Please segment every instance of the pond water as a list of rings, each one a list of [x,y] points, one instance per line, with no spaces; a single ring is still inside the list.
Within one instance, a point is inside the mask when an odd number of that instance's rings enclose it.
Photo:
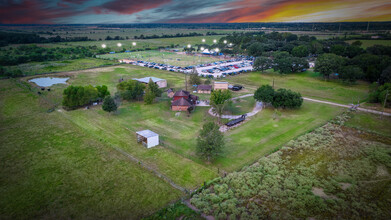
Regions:
[[[39,86],[43,87],[47,87],[51,86],[55,84],[66,84],[66,82],[69,78],[70,77],[65,78],[51,77],[43,77],[41,78],[35,78],[28,81],[31,82],[32,82],[38,85]]]

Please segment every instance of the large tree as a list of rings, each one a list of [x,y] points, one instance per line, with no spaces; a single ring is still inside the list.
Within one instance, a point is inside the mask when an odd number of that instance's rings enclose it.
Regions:
[[[271,85],[262,85],[262,86],[258,88],[254,94],[254,98],[258,101],[266,103],[272,103],[273,101],[275,91],[274,90]]]
[[[272,64],[271,60],[267,57],[261,56],[262,57],[257,57],[253,65],[253,67],[255,70],[259,70],[259,71],[263,72],[268,69],[271,65]]]
[[[155,95],[153,91],[150,91],[152,90],[148,87],[145,92],[144,101],[147,104],[152,104],[156,96]]]
[[[247,48],[248,52],[248,55],[256,57],[259,56],[261,56],[264,50],[263,44],[258,42],[256,42],[252,44]]]
[[[305,45],[299,45],[301,46],[297,46],[292,49],[292,55],[296,57],[304,57],[308,56],[309,52],[309,50],[307,46]]]
[[[219,126],[213,122],[206,122],[208,123],[204,124],[202,129],[197,139],[197,147],[196,149],[199,156],[205,159],[209,162],[221,153],[225,143],[224,142],[223,134],[219,131]]]
[[[144,93],[145,85],[134,80],[130,80],[128,81],[124,81],[118,84],[117,87],[117,88],[120,92],[122,99],[130,101],[130,100],[134,100],[138,99],[138,100],[142,97]]]
[[[189,83],[192,85],[200,85],[202,83],[201,79],[198,75],[198,73],[191,73],[190,76]]]
[[[330,74],[334,73],[338,73],[341,69],[345,62],[343,58],[334,54],[323,54],[316,60],[315,69],[315,71],[319,72],[325,77],[329,78]]]
[[[218,115],[219,121],[220,123],[221,115],[223,114],[224,110],[229,103],[229,99],[230,100],[232,96],[230,91],[228,90],[214,90],[211,94],[211,99],[210,97],[211,104],[213,108],[214,113]]]
[[[112,112],[117,110],[117,104],[115,102],[114,98],[110,96],[106,96],[104,99],[102,107],[103,110],[107,112]]]
[[[162,93],[162,90],[160,90],[157,84],[153,82],[154,81],[150,78],[148,85],[149,90],[156,96],[154,97],[160,97]]]
[[[274,108],[298,108],[302,105],[303,101],[303,99],[300,93],[294,92],[293,91],[281,88],[274,93],[273,101],[272,104]]]
[[[363,78],[364,74],[361,68],[357,66],[346,66],[341,69],[339,77],[345,82],[353,83],[357,81],[356,80]]]

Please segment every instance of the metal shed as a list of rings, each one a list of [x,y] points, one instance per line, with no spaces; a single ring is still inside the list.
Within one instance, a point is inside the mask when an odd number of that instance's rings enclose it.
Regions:
[[[144,130],[136,132],[137,139],[138,143],[142,143],[145,147],[150,148],[151,148],[158,145],[159,143],[159,135],[156,133],[150,130]]]

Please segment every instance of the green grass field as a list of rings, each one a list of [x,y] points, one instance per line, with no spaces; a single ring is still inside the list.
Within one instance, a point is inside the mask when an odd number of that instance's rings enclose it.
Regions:
[[[391,137],[391,117],[382,116],[378,115],[360,112],[355,112],[350,120],[346,122],[346,126],[352,127],[357,129],[366,131],[367,132],[373,133],[384,136]]]
[[[170,52],[163,52],[152,50],[154,51],[142,51],[126,53],[106,54],[102,55],[98,55],[97,57],[103,59],[115,60],[120,59],[125,59],[140,60],[158,63],[166,64],[183,67],[196,65],[204,63],[209,63],[218,61],[222,60],[216,57],[210,57],[192,56]]]
[[[0,158],[2,162],[0,166],[0,219],[64,218],[91,218],[95,219],[114,218],[138,219],[149,215],[182,196],[181,192],[174,189],[170,185],[114,150],[111,143],[102,141],[101,137],[93,135],[66,118],[62,113],[56,112],[48,114],[44,107],[40,105],[40,98],[36,95],[19,87],[11,80],[0,80]]]
[[[17,68],[21,70],[23,74],[28,75],[32,75],[49,73],[60,72],[80,70],[92,68],[112,65],[117,63],[117,62],[106,60],[90,58],[80,59],[60,61],[35,62],[26,63],[24,64],[20,64],[16,66],[9,66],[5,68],[12,70]]]
[[[172,45],[172,44],[177,45],[182,48],[189,44],[194,45],[198,44],[207,44],[212,45],[214,39],[218,40],[225,35],[219,35],[217,36],[201,36],[189,37],[169,38],[147,39],[141,40],[143,39],[131,40],[123,40],[117,41],[113,40],[107,41],[104,40],[100,41],[90,41],[68,42],[55,43],[41,44],[37,44],[38,46],[47,47],[63,47],[86,46],[96,46],[101,49],[101,45],[104,44],[113,51],[120,52],[124,47],[128,50],[142,49],[149,48],[156,49],[159,47],[168,47]],[[122,45],[121,47],[117,47],[117,43],[121,43]],[[202,39],[205,39],[207,41],[204,43],[202,42]],[[134,42],[136,42],[136,46],[131,45]],[[12,46],[18,46],[17,44]]]
[[[373,45],[378,45],[391,46],[391,41],[389,40],[359,40],[361,43],[362,41],[362,43],[361,47],[365,49],[368,47],[375,46]],[[350,44],[358,40],[348,40],[350,41],[346,41]]]
[[[228,77],[221,80],[227,81],[233,84],[241,84],[246,86],[246,88],[254,90],[262,85],[267,84],[272,85],[273,81],[276,89],[281,88],[290,89],[297,92],[300,92],[303,96],[317,99],[330,101],[344,104],[348,104],[353,102],[357,103],[358,100],[363,101],[368,97],[368,83],[360,82],[356,85],[347,85],[337,81],[324,81],[318,74],[311,71],[308,71],[301,73],[282,75],[269,70],[265,73],[253,72],[232,77]]]

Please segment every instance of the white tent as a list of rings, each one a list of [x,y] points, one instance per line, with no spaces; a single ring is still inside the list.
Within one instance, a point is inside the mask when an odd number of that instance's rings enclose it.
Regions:
[[[202,51],[203,54],[211,54],[211,53],[208,49],[204,49],[206,50]]]

